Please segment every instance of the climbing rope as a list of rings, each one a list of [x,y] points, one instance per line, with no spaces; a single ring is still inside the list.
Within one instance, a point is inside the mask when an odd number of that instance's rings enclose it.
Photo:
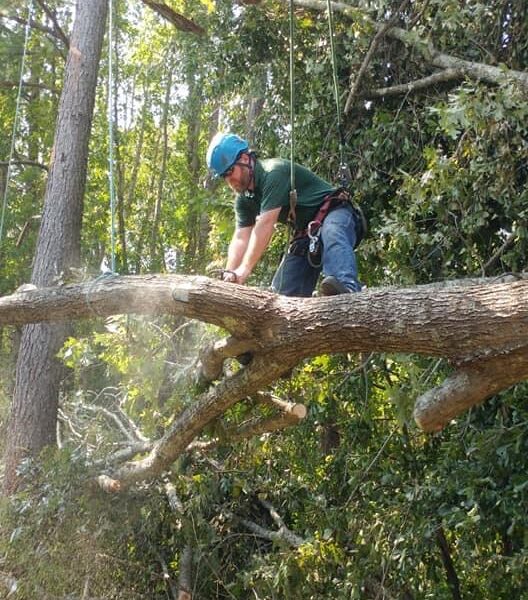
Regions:
[[[288,221],[295,227],[296,216],[295,212],[297,200],[297,195],[295,179],[295,165],[294,161],[295,155],[295,115],[294,108],[295,96],[294,73],[294,12],[293,8],[294,4],[294,0],[290,0],[289,9],[289,68],[290,90],[290,126],[291,130],[290,147],[290,208],[288,216]]]
[[[337,119],[337,126],[339,137],[339,144],[340,162],[338,176],[339,185],[345,188],[350,184],[351,178],[350,171],[345,159],[345,149],[346,143],[343,124],[341,117],[341,110],[339,92],[339,87],[337,71],[337,63],[334,37],[334,27],[332,3],[331,0],[327,0],[328,21],[331,52],[331,59],[334,91]]]
[[[15,117],[13,125],[11,143],[6,175],[5,186],[3,195],[2,208],[0,220],[0,245],[2,245],[5,215],[7,207],[9,184],[10,183],[11,169],[15,148],[16,135],[18,127],[24,71],[25,73],[25,64],[30,32],[30,23],[33,10],[33,0],[29,0],[28,5],[28,14],[25,29],[25,35],[20,73],[17,98],[16,102]]]
[[[111,262],[110,266],[112,274],[116,272],[116,256],[115,248],[116,244],[115,235],[115,211],[116,213],[114,174],[114,115],[113,88],[114,84],[113,61],[113,0],[109,0],[108,62],[108,107],[107,111],[108,127],[108,168],[109,188],[111,219],[110,235],[111,239]]]

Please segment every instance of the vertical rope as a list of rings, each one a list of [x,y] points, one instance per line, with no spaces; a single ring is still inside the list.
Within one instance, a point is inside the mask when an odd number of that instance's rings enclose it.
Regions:
[[[108,166],[109,190],[110,200],[111,222],[110,234],[111,240],[111,272],[116,273],[115,242],[115,197],[114,174],[114,123],[113,80],[114,80],[113,67],[113,0],[109,0],[108,61],[108,106],[107,110],[108,128]]]
[[[332,3],[331,0],[327,0],[328,19],[331,54],[331,59],[335,100],[337,117],[337,126],[340,138],[340,153],[341,162],[344,162],[344,136],[343,127],[341,119],[341,110],[339,94],[339,88],[337,72],[337,68],[336,53],[334,35],[334,27]]]
[[[328,23],[331,52],[331,58],[333,81],[336,110],[337,120],[337,126],[339,137],[339,145],[340,163],[338,177],[340,185],[347,187],[351,180],[350,172],[345,160],[345,148],[346,144],[343,124],[341,117],[341,110],[339,94],[339,85],[337,71],[337,62],[334,35],[334,27],[332,1],[327,0]]]
[[[289,201],[290,207],[288,216],[288,220],[295,229],[296,223],[296,213],[297,195],[295,177],[295,111],[294,107],[295,99],[294,68],[294,0],[290,0],[289,11],[289,29],[290,47],[289,66],[290,88],[290,122],[291,132],[290,155],[290,196]]]
[[[290,117],[291,137],[290,150],[291,172],[291,190],[295,190],[295,177],[294,168],[295,146],[295,118],[294,105],[295,97],[294,74],[294,19],[293,0],[290,0],[289,11],[289,26],[290,48],[289,64],[290,86]]]
[[[7,169],[0,221],[0,245],[3,239],[4,224],[8,198],[8,194],[11,172],[11,167],[14,155],[16,136],[18,126],[23,80],[30,30],[30,23],[33,10],[33,0],[29,0],[28,5],[28,14],[25,29],[25,35],[22,59],[21,64],[18,91],[16,103],[15,117],[13,125],[10,151]]]

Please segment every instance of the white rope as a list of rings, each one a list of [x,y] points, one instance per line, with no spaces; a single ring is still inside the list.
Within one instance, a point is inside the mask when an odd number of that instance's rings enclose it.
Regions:
[[[30,31],[30,24],[33,7],[33,0],[29,0],[28,5],[28,15],[25,30],[25,37],[20,72],[17,100],[16,103],[15,117],[13,125],[11,144],[5,183],[0,221],[0,245],[3,237],[4,224],[8,198],[8,193],[11,173],[11,169],[15,148],[16,135],[18,127],[20,108],[23,80],[28,43]]]
[[[111,229],[110,233],[111,239],[111,272],[115,274],[116,270],[115,247],[116,243],[115,238],[115,198],[114,175],[114,133],[113,122],[114,116],[113,87],[114,83],[113,64],[113,0],[109,0],[109,20],[108,43],[108,137],[109,155],[108,159],[109,165],[108,175],[109,179],[110,208],[111,212]]]

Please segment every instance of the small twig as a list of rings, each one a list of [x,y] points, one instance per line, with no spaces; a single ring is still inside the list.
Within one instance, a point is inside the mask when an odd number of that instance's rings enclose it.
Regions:
[[[502,255],[514,245],[517,239],[517,233],[515,229],[507,236],[504,242],[490,258],[482,267],[482,276],[485,276],[487,271],[496,264]]]
[[[376,463],[388,443],[396,431],[394,428],[393,430],[387,437],[373,459],[366,469],[362,473],[360,478],[344,505],[344,506],[348,506],[354,496],[358,490],[361,484],[365,479],[371,469]]]

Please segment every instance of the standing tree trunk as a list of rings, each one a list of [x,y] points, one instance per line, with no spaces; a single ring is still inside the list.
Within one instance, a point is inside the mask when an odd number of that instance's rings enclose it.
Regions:
[[[76,15],[66,67],[64,86],[60,103],[50,170],[31,281],[38,287],[49,286],[60,280],[70,267],[78,265],[80,258],[80,240],[83,199],[86,177],[89,137],[92,119],[99,61],[107,12],[107,0],[93,0],[89,2],[78,0],[76,8]],[[8,494],[17,488],[17,466],[25,455],[37,455],[45,446],[56,443],[56,423],[61,365],[55,356],[65,340],[67,325],[28,325],[23,330],[16,371],[16,381],[6,444],[4,492]]]
[[[154,272],[159,271],[163,261],[163,253],[159,238],[162,207],[167,168],[169,150],[168,135],[169,116],[171,101],[171,93],[173,81],[174,68],[173,63],[173,53],[172,50],[169,54],[166,85],[161,124],[162,146],[162,153],[160,171],[157,193],[154,208],[152,228],[150,234],[150,252],[151,268]]]

